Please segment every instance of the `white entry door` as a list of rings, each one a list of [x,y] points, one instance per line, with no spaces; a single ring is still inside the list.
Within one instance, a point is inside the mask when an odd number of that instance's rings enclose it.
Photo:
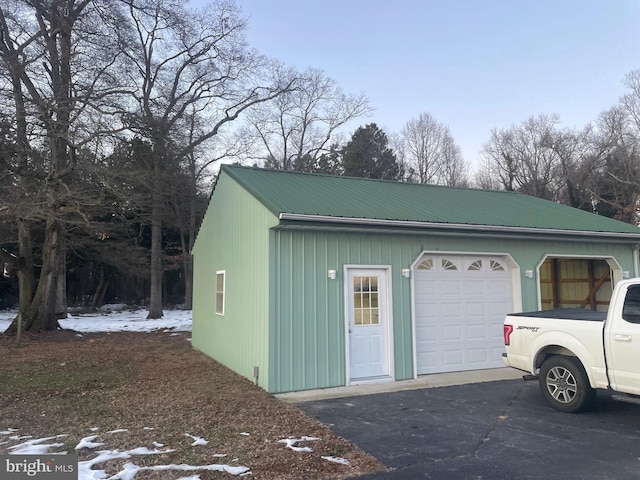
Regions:
[[[349,371],[350,382],[388,378],[390,374],[388,298],[386,275],[387,271],[383,269],[349,268],[347,272],[347,287],[346,291]]]

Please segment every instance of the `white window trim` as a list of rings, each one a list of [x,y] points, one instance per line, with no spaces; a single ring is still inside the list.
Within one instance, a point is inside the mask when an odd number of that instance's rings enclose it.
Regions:
[[[215,314],[220,316],[224,316],[225,312],[226,296],[226,270],[220,270],[216,272],[215,293],[215,297],[214,304]],[[218,311],[218,303],[217,305],[218,293],[217,286],[218,282],[217,280],[220,273],[223,279],[222,292],[222,305],[221,312]]]

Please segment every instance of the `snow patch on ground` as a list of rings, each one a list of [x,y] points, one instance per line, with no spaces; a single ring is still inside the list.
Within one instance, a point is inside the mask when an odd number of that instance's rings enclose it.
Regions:
[[[113,450],[100,450],[95,452],[95,456],[87,460],[78,462],[78,480],[100,480],[108,478],[112,480],[134,480],[138,472],[149,471],[176,471],[181,472],[214,471],[225,472],[235,476],[251,474],[251,468],[240,465],[217,464],[199,465],[173,464],[146,466],[140,466],[132,462],[128,462],[123,465],[121,470],[113,475],[109,475],[105,470],[100,468],[102,464],[115,459],[129,459],[142,456],[167,454],[176,451],[170,448],[162,449],[157,448],[153,449],[144,446],[125,451]],[[30,440],[8,447],[9,453],[19,455],[67,454],[55,450],[65,444],[59,442],[47,443],[54,440],[69,436],[64,434],[35,439],[28,435],[23,436],[12,435],[19,430],[11,428],[0,432],[0,439],[8,443],[30,438]],[[76,451],[83,450],[92,450],[104,445],[104,442],[95,442],[101,435],[91,435],[80,439],[75,449]],[[129,432],[125,429],[108,431],[104,434],[120,433]],[[198,474],[183,478],[181,480],[195,480],[200,478]],[[208,443],[199,443],[199,437],[188,436],[198,440],[192,445],[202,445]],[[224,458],[226,454],[215,454],[213,458]],[[153,442],[154,446],[161,445],[157,442]]]
[[[93,442],[97,437],[98,439],[98,435],[93,435],[86,437],[82,438],[78,444],[76,445],[75,450],[80,450],[84,448],[91,449],[99,447],[104,445],[104,443],[102,442]]]
[[[98,332],[118,332],[122,331],[137,332],[150,332],[154,331],[177,332],[191,331],[192,311],[188,310],[165,310],[161,319],[147,320],[148,311],[144,309],[134,310],[129,309],[124,305],[110,305],[108,309],[103,309],[96,313],[86,314],[68,315],[67,318],[59,321],[62,328],[76,331],[81,333]],[[0,310],[0,332],[4,332],[8,327],[17,314],[17,310]]]
[[[350,466],[351,465],[349,461],[348,460],[341,457],[329,456],[321,456],[321,458],[330,462],[341,464],[346,466]]]
[[[288,437],[290,438],[278,440],[279,443],[284,443],[286,447],[291,449],[297,452],[312,452],[313,450],[309,447],[300,447],[296,446],[298,443],[303,442],[315,441],[320,440],[319,438],[306,436],[303,436],[299,438]]]
[[[163,331],[168,332],[191,332],[192,311],[170,310],[164,312],[163,318],[155,320],[146,320],[147,310],[128,310],[126,305],[108,305],[95,314],[76,314],[60,321],[62,328],[74,330],[81,333],[130,331],[141,332]],[[178,471],[182,472],[213,471],[225,472],[237,476],[252,475],[251,468],[244,466],[221,464],[198,465],[174,464],[147,466],[139,466],[131,462],[124,464],[122,470],[111,476],[98,467],[112,459],[130,459],[135,456],[160,455],[176,451],[169,448],[163,449],[165,444],[153,441],[153,449],[141,447],[126,451],[104,449],[95,452],[95,457],[78,463],[78,480],[102,480],[108,478],[112,480],[134,480],[137,473],[145,471]],[[0,431],[0,445],[20,442],[6,448],[10,454],[67,454],[55,450],[65,445],[57,440],[68,436],[64,434],[35,439],[30,435],[19,435],[17,428],[7,428]],[[105,446],[105,442],[95,440],[109,440],[103,436],[127,433],[128,429],[120,428],[105,432],[102,436],[96,433],[80,439],[75,447],[75,451],[90,450]],[[291,437],[277,441],[296,452],[313,452],[309,446],[297,446],[298,443],[317,441],[316,437],[303,436],[299,438]],[[0,332],[5,331],[17,314],[16,310],[0,310]],[[322,456],[324,460],[349,466],[349,461],[340,457]],[[208,445],[208,441],[196,436],[184,434],[194,440],[192,446]],[[182,477],[178,480],[201,480],[199,473]],[[212,454],[212,458],[223,459],[227,454]],[[98,433],[99,427],[91,427],[89,431]],[[241,432],[240,435],[249,436],[249,432]],[[235,457],[229,464],[239,461]],[[144,427],[145,430],[153,430],[153,427]]]
[[[49,453],[53,453],[66,454],[66,452],[51,452],[50,449],[60,447],[64,445],[64,443],[43,443],[52,440],[68,436],[63,434],[54,436],[31,440],[15,445],[8,447],[9,453],[17,455],[41,455]],[[11,440],[20,440],[26,438],[31,438],[31,436],[13,436],[8,438]]]
[[[191,445],[192,446],[207,445],[209,442],[206,440],[200,437],[195,436],[188,434],[185,433],[185,436],[192,438],[194,441]]]

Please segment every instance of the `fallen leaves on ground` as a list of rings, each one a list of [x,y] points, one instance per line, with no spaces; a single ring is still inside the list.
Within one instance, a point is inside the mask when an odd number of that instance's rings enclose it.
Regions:
[[[65,331],[25,336],[22,347],[17,346],[14,338],[0,337],[0,430],[17,429],[20,435],[42,438],[61,435],[54,450],[79,454],[81,462],[96,458],[96,448],[75,448],[83,439],[88,445],[105,442],[111,450],[128,451],[145,448],[153,450],[163,446],[166,453],[135,457],[136,480],[152,479],[173,480],[184,476],[186,472],[152,469],[153,466],[229,464],[247,466],[255,479],[341,479],[384,470],[379,462],[294,406],[281,401],[191,347],[188,333],[172,334],[167,332],[82,334]],[[131,466],[132,459],[110,459],[98,467],[111,475]],[[226,478],[228,473],[206,470],[195,471],[202,480]],[[279,440],[314,438],[313,442],[298,441],[297,449],[287,448],[288,443]],[[5,454],[13,441],[0,445],[0,454]]]

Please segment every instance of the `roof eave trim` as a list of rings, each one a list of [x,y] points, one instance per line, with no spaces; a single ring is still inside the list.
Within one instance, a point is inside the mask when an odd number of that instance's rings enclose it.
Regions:
[[[392,226],[414,228],[429,228],[449,230],[456,230],[486,232],[489,227],[492,232],[498,231],[508,233],[518,233],[583,236],[594,237],[631,238],[640,240],[640,233],[608,232],[586,231],[544,228],[485,225],[455,224],[446,223],[379,219],[374,219],[354,217],[339,217],[322,215],[300,214],[280,212],[279,216],[279,220],[314,222],[348,224],[352,224],[366,226]]]

